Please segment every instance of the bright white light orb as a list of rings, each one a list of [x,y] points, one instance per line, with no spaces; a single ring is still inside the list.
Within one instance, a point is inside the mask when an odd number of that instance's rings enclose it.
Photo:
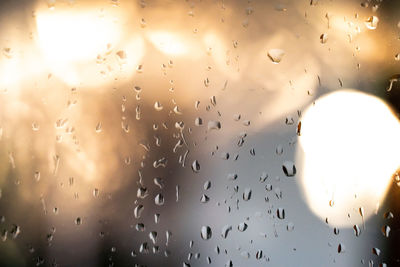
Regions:
[[[389,107],[379,98],[353,90],[341,90],[324,96],[315,101],[315,105],[312,105],[306,109],[301,120],[301,133],[297,155],[297,159],[300,179],[305,198],[311,210],[324,221],[327,217],[330,224],[338,226],[351,226],[364,220],[373,215],[385,195],[392,177],[399,166],[400,160],[398,155],[400,150],[400,124]],[[360,212],[361,206],[364,214],[363,219]]]

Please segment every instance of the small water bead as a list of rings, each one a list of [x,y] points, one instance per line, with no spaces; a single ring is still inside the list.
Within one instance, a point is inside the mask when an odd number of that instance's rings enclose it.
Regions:
[[[386,219],[390,219],[394,218],[394,217],[393,213],[389,211],[389,212],[384,213],[383,218]]]
[[[337,235],[338,235],[340,231],[339,228],[335,227],[334,230],[334,234]]]
[[[285,219],[285,210],[282,208],[278,208],[277,211],[277,217],[282,220]]]
[[[208,226],[202,226],[201,229],[201,238],[204,240],[209,240],[212,236],[212,231],[210,227]]]
[[[271,191],[272,189],[272,184],[266,184],[265,188],[267,192],[268,191]]]
[[[218,121],[210,120],[208,123],[208,130],[220,130],[221,128],[221,123]]]
[[[378,248],[374,247],[373,249],[372,247],[372,253],[377,256],[379,256],[381,254],[381,250]]]
[[[158,177],[157,177],[153,179],[155,185],[156,185],[161,189],[165,188],[164,187],[164,180],[162,178]]]
[[[287,177],[291,177],[295,175],[296,173],[296,168],[293,162],[291,161],[285,161],[282,166],[282,169],[284,173]]]
[[[235,121],[239,121],[241,118],[241,114],[235,114],[234,113],[233,118]]]
[[[207,190],[211,188],[211,182],[210,181],[206,181],[203,186],[204,190]]]
[[[196,160],[194,160],[191,166],[193,171],[193,172],[198,173],[200,170],[200,165],[198,161]]]
[[[243,222],[238,225],[238,229],[240,232],[244,232],[248,227],[249,226],[245,223]]]
[[[344,244],[340,243],[339,244],[337,249],[338,253],[344,253],[346,249]]]
[[[159,206],[164,205],[164,197],[163,195],[159,193],[159,194],[156,195],[155,200],[155,204]]]
[[[390,237],[389,236],[391,229],[388,225],[386,225],[382,227],[381,230],[382,234],[386,237]]]
[[[256,253],[256,259],[258,260],[262,258],[263,256],[263,251],[262,250],[258,250]]]
[[[371,30],[375,30],[377,28],[379,20],[379,18],[375,16],[370,16],[365,22],[366,27]]]
[[[139,187],[137,191],[137,197],[143,199],[147,197],[148,196],[148,192],[147,188],[143,187]]]
[[[360,236],[361,232],[361,230],[359,226],[358,225],[354,225],[353,228],[354,232],[356,236],[356,237]]]
[[[250,188],[245,188],[245,189],[243,193],[243,200],[246,201],[250,200],[251,199],[252,191]]]
[[[75,220],[75,224],[78,225],[78,226],[82,224],[82,219],[79,217],[78,216]]]
[[[200,202],[203,203],[207,203],[210,199],[207,195],[203,194],[200,199]]]
[[[235,173],[230,173],[229,175],[228,173],[227,179],[231,181],[233,181],[237,179],[238,177],[239,176]]]
[[[154,243],[152,244],[156,244],[157,240],[157,232],[153,231],[152,230],[149,234],[149,236],[150,240]]]
[[[268,178],[269,177],[267,173],[265,172],[263,172],[260,177],[259,180],[261,183],[265,182]]]
[[[229,233],[232,229],[232,225],[226,225],[224,226],[223,226],[221,235],[222,237],[222,238],[226,239]]]
[[[275,153],[278,155],[282,155],[283,153],[283,147],[280,143],[279,146],[278,144],[275,150]]]
[[[149,243],[145,242],[141,244],[139,248],[139,252],[143,254],[148,254],[149,252],[148,244]]]
[[[99,193],[99,189],[98,188],[94,188],[93,191],[93,195],[94,197],[98,197]]]
[[[328,41],[328,34],[326,33],[324,33],[320,35],[320,41],[323,45],[324,44]]]
[[[154,107],[156,111],[160,111],[163,110],[163,107],[159,101],[156,101],[154,105]]]
[[[140,232],[144,232],[145,230],[145,225],[142,223],[138,223],[135,225],[135,229]]]
[[[142,213],[144,209],[144,206],[140,204],[136,206],[134,210],[134,216],[136,219],[140,218]]]
[[[202,118],[198,117],[196,118],[194,124],[195,122],[195,126],[202,126],[203,122]]]
[[[294,223],[293,222],[289,222],[287,225],[286,229],[288,229],[286,230],[290,232],[294,230]]]
[[[160,214],[156,213],[155,215],[154,213],[154,220],[156,224],[158,224],[160,219]]]
[[[275,64],[276,64],[280,63],[283,58],[285,54],[285,51],[281,49],[270,49],[267,54],[270,60]]]

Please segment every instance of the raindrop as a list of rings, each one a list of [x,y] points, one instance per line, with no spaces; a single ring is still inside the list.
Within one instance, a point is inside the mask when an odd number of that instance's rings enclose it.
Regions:
[[[320,35],[320,41],[323,45],[324,44],[328,41],[328,34],[326,33],[324,33]]]
[[[93,195],[94,197],[98,197],[99,193],[99,189],[98,188],[94,188],[96,189],[93,189]]]
[[[285,54],[285,51],[281,49],[270,49],[267,54],[269,58],[272,62],[276,64],[280,63]]]
[[[285,161],[282,166],[283,171],[287,177],[291,177],[295,175],[296,173],[296,168],[293,162],[291,161]]]
[[[157,111],[161,111],[163,108],[163,107],[159,101],[156,101],[154,105],[155,110]]]
[[[193,171],[193,172],[198,173],[200,170],[200,165],[198,161],[196,160],[194,160],[191,166]]]
[[[245,223],[243,222],[238,225],[238,229],[240,232],[244,232],[248,227],[249,226]]]
[[[217,130],[221,129],[221,123],[218,121],[212,121],[212,120],[208,122],[208,130]]]
[[[361,230],[359,226],[358,225],[354,225],[353,228],[354,232],[357,238],[361,233]]]
[[[144,232],[145,230],[145,225],[142,223],[137,223],[135,227],[136,230],[140,232]]]
[[[338,253],[344,253],[345,251],[345,245],[341,243],[340,242],[337,249]]]
[[[155,185],[156,185],[161,189],[165,188],[164,187],[164,182],[162,178],[156,177],[155,179],[154,177],[154,181],[153,179]]]
[[[394,217],[393,213],[389,211],[389,212],[384,213],[384,217],[383,215],[384,219],[390,219],[394,218]]]
[[[383,226],[381,230],[383,235],[386,237],[390,237],[389,236],[391,229],[388,225],[384,225],[386,226]]]
[[[159,194],[156,195],[155,200],[155,204],[160,206],[164,204],[164,197],[163,195],[159,193]]]
[[[209,240],[212,236],[212,231],[210,227],[208,226],[202,226],[201,229],[201,238],[204,240]]]
[[[149,243],[145,242],[141,244],[139,248],[139,252],[143,254],[148,254],[149,252],[148,244]]]
[[[371,30],[375,30],[377,28],[379,20],[379,18],[375,16],[370,16],[365,22],[366,27]]]
[[[334,230],[334,234],[337,235],[338,235],[340,231],[339,228],[335,227]]]
[[[294,223],[292,222],[290,222],[288,223],[286,228],[288,229],[286,230],[290,232],[294,230]]]
[[[199,117],[198,116],[195,120],[195,126],[201,126],[203,123],[202,119]]]
[[[258,259],[258,260],[262,258],[263,256],[263,251],[262,250],[258,250],[256,253],[256,259]]]
[[[228,173],[227,179],[232,181],[237,179],[238,177],[238,175],[234,173],[230,173],[229,175]]]
[[[79,217],[78,216],[75,220],[75,224],[77,225],[81,225],[82,223],[82,219]]]
[[[275,151],[277,155],[282,155],[283,153],[283,147],[280,143],[279,146],[278,144]]]
[[[203,194],[200,199],[200,202],[203,203],[207,203],[209,201],[209,197],[207,195]]]
[[[285,219],[285,210],[282,208],[278,208],[277,211],[277,217],[282,220],[283,219]]]
[[[153,231],[152,230],[149,234],[149,236],[150,240],[154,243],[152,244],[156,244],[157,238],[157,232]]]
[[[205,189],[203,190],[207,190],[211,188],[211,182],[210,181],[206,181],[204,184],[203,188]]]
[[[134,217],[137,219],[141,217],[141,213],[143,212],[144,208],[144,206],[140,204],[136,206],[134,210]]]
[[[222,237],[222,238],[226,239],[228,235],[228,233],[232,230],[232,226],[230,225],[226,225],[224,226],[223,226],[221,235]]]
[[[250,200],[251,198],[252,190],[249,188],[245,188],[244,192],[243,193],[243,200],[246,201]]]
[[[377,256],[379,256],[381,252],[382,251],[378,248],[374,247],[373,249],[372,247],[372,253]]]

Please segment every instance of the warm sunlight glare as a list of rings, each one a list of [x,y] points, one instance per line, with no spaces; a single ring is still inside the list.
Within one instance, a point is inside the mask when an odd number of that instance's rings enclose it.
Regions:
[[[304,112],[301,123],[300,149],[297,154],[299,162],[303,163],[300,176],[306,200],[309,206],[316,215],[322,219],[328,218],[330,224],[341,226],[350,226],[363,219],[373,214],[384,197],[390,181],[399,164],[398,151],[400,151],[400,127],[399,122],[390,109],[384,102],[373,96],[352,90],[345,90],[332,93],[320,98]],[[359,210],[362,206],[365,212],[364,218],[361,218]]]
[[[187,46],[184,41],[179,35],[167,32],[154,32],[149,35],[149,38],[152,43],[157,49],[166,54],[171,55],[181,55],[185,54],[189,51],[188,50]]]

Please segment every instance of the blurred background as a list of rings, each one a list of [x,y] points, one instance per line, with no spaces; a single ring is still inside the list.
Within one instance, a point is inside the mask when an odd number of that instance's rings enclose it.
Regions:
[[[400,125],[398,120],[400,105],[400,2],[393,0],[274,0],[268,1],[162,0],[49,0],[45,1],[2,0],[0,6],[0,266],[399,266],[399,175]]]

